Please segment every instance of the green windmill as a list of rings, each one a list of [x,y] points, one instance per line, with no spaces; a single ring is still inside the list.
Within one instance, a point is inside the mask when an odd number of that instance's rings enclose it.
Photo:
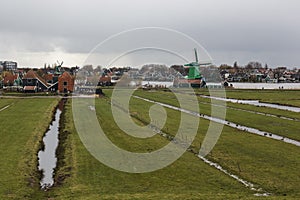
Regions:
[[[201,79],[203,78],[200,72],[200,71],[199,67],[205,65],[209,65],[212,63],[199,63],[198,59],[197,50],[198,49],[194,48],[195,56],[195,62],[193,62],[183,65],[189,68],[188,77],[187,75],[186,79],[191,80],[197,79]]]

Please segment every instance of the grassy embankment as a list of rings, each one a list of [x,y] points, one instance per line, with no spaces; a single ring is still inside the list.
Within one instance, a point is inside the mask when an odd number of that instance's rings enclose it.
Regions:
[[[287,120],[274,117],[261,115],[253,113],[245,112],[248,111],[254,111],[272,114],[275,115],[289,117],[298,119],[300,118],[300,114],[298,113],[263,107],[264,108],[248,105],[244,105],[233,103],[227,103],[229,107],[243,109],[243,110],[226,109],[226,120],[239,124],[246,126],[251,127],[258,129],[262,131],[270,132],[276,134],[300,141],[300,121],[295,121]],[[158,91],[154,93],[153,92],[137,91],[136,94],[144,97],[149,99],[165,103],[179,107],[178,102],[174,100],[175,98],[174,94],[170,92],[166,92]],[[209,99],[198,97],[199,102],[199,106],[200,112],[207,115],[211,115],[211,106],[210,104],[211,100]],[[213,100],[216,105],[223,105],[221,101]],[[189,94],[177,94],[183,96]],[[189,110],[193,110],[192,106]],[[277,93],[274,90],[273,93]],[[218,109],[218,107],[215,108]]]
[[[0,99],[0,108],[7,105],[11,105],[10,107],[0,112],[0,117],[1,121],[0,126],[0,136],[1,140],[0,151],[0,161],[1,165],[0,172],[0,199],[26,199],[39,198],[43,196],[42,192],[39,189],[39,174],[37,170],[37,153],[41,143],[40,142],[44,133],[47,129],[52,119],[52,112],[58,101],[55,99]]]
[[[235,199],[239,198],[254,199],[253,192],[215,169],[203,163],[191,153],[187,152],[178,160],[171,165],[158,171],[144,174],[130,174],[114,170],[102,164],[89,154],[80,141],[73,124],[70,103],[66,107],[65,117],[66,121],[65,132],[69,133],[65,143],[65,154],[64,167],[57,170],[62,177],[65,173],[71,175],[63,184],[54,188],[48,193],[49,197],[54,197],[58,199],[93,199],[97,198],[106,199],[196,199],[205,199],[209,198],[220,199],[228,198]],[[225,126],[221,137],[213,151],[209,154],[208,158],[219,163],[231,172],[257,185],[273,195],[267,199],[290,198],[299,198],[299,178],[298,174],[300,163],[299,155],[300,151],[298,147],[269,139],[245,133]],[[103,99],[96,99],[96,105],[98,118],[108,137],[121,148],[136,152],[144,152],[156,150],[169,142],[160,136],[156,136],[150,139],[144,140],[132,138],[121,131],[113,121],[109,104]],[[143,123],[139,119],[145,122],[149,121],[148,110],[152,104],[136,99],[131,99],[131,112],[138,124]],[[167,109],[169,117],[163,130],[173,136],[177,131],[179,119],[179,112]],[[198,135],[193,143],[193,149],[198,150],[207,130],[209,121],[201,119]]]

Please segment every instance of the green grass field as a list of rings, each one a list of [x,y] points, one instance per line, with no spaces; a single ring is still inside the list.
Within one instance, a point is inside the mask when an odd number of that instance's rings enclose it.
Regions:
[[[215,147],[209,156],[213,160],[215,160],[223,166],[246,179],[258,184],[263,188],[273,193],[282,194],[294,194],[299,195],[299,189],[296,183],[300,181],[298,174],[300,163],[299,164],[300,159],[296,157],[299,152],[299,147],[287,144],[280,141],[276,141],[266,138],[250,134],[225,126],[220,139]],[[203,139],[203,133],[205,133],[208,126],[208,120],[201,120],[198,136],[193,143],[196,149],[200,148],[200,144]],[[247,115],[237,117],[237,119],[242,117],[247,118],[250,125],[256,123],[260,129],[265,125],[254,120],[247,114]],[[171,130],[173,126],[172,125],[167,125],[164,130],[174,134],[175,130]],[[142,114],[150,107],[141,106],[135,111],[139,110]],[[152,98],[158,101],[162,101],[164,94],[159,97],[151,94]],[[281,126],[289,126],[289,120],[281,120]],[[141,100],[133,100],[135,101],[134,105],[145,104],[145,102],[141,102]],[[232,112],[227,116],[234,116],[238,114]],[[170,115],[174,116],[177,111],[173,111],[169,110],[169,112],[175,113]],[[240,120],[238,121],[241,123],[244,121]],[[295,124],[299,122],[291,122]],[[269,124],[272,128],[273,124]],[[296,125],[294,127],[298,128]]]
[[[255,111],[272,114],[278,116],[290,117],[292,118],[299,119],[300,115],[299,113],[268,108],[262,108],[254,106],[244,105],[231,103],[227,103],[229,107],[236,108],[245,109],[243,110],[226,109],[227,114],[225,119],[231,122],[258,129],[262,131],[270,132],[276,134],[298,140],[300,140],[300,122],[298,121],[284,120],[279,118],[267,116],[246,112],[244,111],[250,111]],[[176,98],[173,93],[169,92],[155,92],[157,93],[150,92],[138,91],[135,93],[139,96],[147,98],[152,100],[161,102],[165,103],[179,107],[179,104],[176,100]],[[200,112],[207,115],[211,115],[211,105],[206,103],[210,103],[210,99],[207,99],[198,97],[199,102],[199,108]],[[214,100],[213,102],[217,105],[223,105],[220,101]],[[190,110],[195,110],[191,106]],[[200,103],[205,101],[205,104]],[[214,116],[218,118],[217,114]],[[185,94],[179,94],[183,96]]]
[[[73,158],[66,161],[68,168],[72,168],[71,176],[65,180],[64,184],[53,189],[50,194],[59,199],[75,198],[82,199],[188,199],[252,199],[260,197],[253,196],[254,192],[232,179],[215,169],[205,164],[190,152],[185,153],[182,157],[170,166],[158,171],[144,174],[130,174],[114,170],[100,163],[85,150],[75,132],[74,126],[71,122],[65,129],[70,132],[67,141],[68,153],[66,157]],[[299,195],[299,171],[300,162],[299,155],[300,151],[299,147],[266,138],[245,133],[225,126],[221,137],[214,149],[206,158],[216,162],[232,173],[252,183],[257,187],[273,194],[267,199],[297,199]],[[112,119],[110,107],[106,99],[96,99],[96,105],[98,118],[110,140],[111,140],[121,148],[136,152],[143,152],[160,148],[169,141],[159,135],[147,140],[134,139],[120,131]],[[132,98],[130,110],[135,122],[140,125],[149,122],[148,110],[152,104]],[[177,131],[179,119],[179,112],[167,108],[168,118],[163,130],[173,136]],[[206,132],[209,122],[201,119],[197,136],[193,143],[192,148],[197,152]],[[172,104],[176,105],[176,101],[166,97],[168,94],[157,92],[144,92],[138,91],[137,94],[164,102],[165,98]],[[68,105],[65,113],[68,119],[72,117],[70,105]],[[109,90],[104,92],[109,96],[111,91]],[[66,173],[61,169],[60,174]],[[282,120],[282,127],[286,121]],[[243,117],[242,113],[237,118]],[[249,115],[244,113],[244,118]],[[271,108],[271,112],[277,111]]]
[[[66,179],[65,183],[61,186],[52,189],[53,195],[59,199],[71,199],[75,198],[80,199],[159,199],[180,199],[211,198],[212,196],[217,199],[232,198],[237,198],[240,196],[247,196],[252,197],[253,192],[246,189],[240,184],[199,160],[196,156],[187,152],[177,161],[168,167],[154,172],[141,174],[131,174],[114,170],[104,165],[92,157],[82,145],[77,134],[75,134],[74,126],[71,124],[65,129],[71,132],[68,137],[68,157],[74,157],[70,163],[66,162],[73,170],[71,177]],[[136,152],[143,152],[150,149],[154,150],[166,144],[168,141],[158,135],[146,141],[140,140],[135,140],[129,137],[117,128],[115,124],[111,122],[111,113],[107,101],[103,99],[98,99],[96,103],[97,111],[101,124],[105,124],[104,128],[109,138],[115,142],[119,147]],[[71,118],[71,111],[69,103],[66,108],[66,115]],[[57,173],[64,173],[63,170]]]
[[[260,193],[269,192],[272,196],[264,197],[256,197],[254,191],[216,169],[206,164],[191,152],[187,151],[180,158],[170,165],[157,171],[138,174],[132,174],[115,170],[101,163],[90,154],[82,143],[74,125],[70,98],[64,109],[60,136],[62,140],[58,151],[58,167],[55,174],[55,186],[46,192],[39,190],[36,154],[40,144],[39,142],[51,119],[51,114],[58,100],[50,99],[0,99],[0,109],[6,106],[12,105],[0,113],[1,125],[1,137],[4,145],[1,145],[0,199],[149,199],[300,199],[300,147],[263,137],[247,133],[230,127],[224,126],[221,136],[213,150],[205,157],[214,162],[220,164],[223,168],[262,189]],[[300,119],[299,113],[290,112],[267,108],[261,108],[253,106],[228,103],[229,107],[243,109],[241,110],[227,109],[226,119],[234,122],[300,140],[300,122],[254,114],[245,111],[257,111],[270,114]],[[97,98],[95,105],[97,118],[106,135],[114,144],[123,149],[133,152],[152,152],[170,143],[168,139],[159,135],[146,139],[138,139],[128,135],[121,130],[114,121],[109,103],[112,89],[104,90],[106,98]],[[299,91],[264,91],[258,94],[252,90],[229,90],[227,96],[233,98],[249,99],[254,98],[275,103],[296,105],[300,98]],[[150,123],[149,109],[154,104],[135,98],[130,99],[130,113],[134,122],[142,127]],[[170,92],[158,91],[147,91],[137,90],[134,95],[177,106],[178,102]],[[178,131],[181,112],[166,108],[168,118],[162,130],[173,137]],[[197,134],[191,146],[192,151],[198,152],[209,127],[217,125],[201,118]],[[210,100],[198,97],[200,112],[206,114],[211,115]],[[81,101],[84,109],[89,105],[88,101]],[[199,119],[189,115],[182,114],[189,117],[190,121]],[[200,90],[195,92],[207,95],[205,91]]]
[[[39,189],[39,184],[37,168],[37,154],[42,136],[47,129],[52,118],[52,112],[58,101],[55,99],[0,99],[0,108],[7,105],[11,105],[10,107],[0,112],[0,117],[1,121],[0,126],[0,136],[1,140],[0,151],[0,161],[1,165],[0,172],[0,199],[27,199],[38,198],[43,195]]]

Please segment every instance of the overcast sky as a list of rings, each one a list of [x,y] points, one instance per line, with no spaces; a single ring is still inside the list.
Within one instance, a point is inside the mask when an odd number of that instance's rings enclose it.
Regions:
[[[209,53],[216,65],[224,63],[232,64],[236,60],[240,65],[244,65],[250,61],[259,61],[267,64],[271,67],[282,66],[296,67],[300,66],[300,0],[294,0],[168,0],[53,0],[49,1],[33,0],[0,0],[1,11],[0,24],[0,60],[13,60],[18,62],[20,66],[42,66],[46,63],[52,63],[63,60],[66,65],[81,65],[91,50],[99,43],[114,34],[130,29],[142,27],[162,27],[175,30],[188,35],[201,44]]]

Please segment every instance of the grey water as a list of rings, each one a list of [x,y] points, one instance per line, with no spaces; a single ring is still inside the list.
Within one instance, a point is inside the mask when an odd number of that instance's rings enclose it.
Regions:
[[[226,107],[226,109],[230,109],[233,110],[246,112],[255,114],[262,115],[270,117],[278,118],[287,120],[292,121],[299,121],[300,123],[300,119],[293,118],[277,115],[266,113],[255,111],[249,110],[238,108],[227,106],[220,105],[216,104],[203,102],[199,102],[199,103],[207,105],[211,105],[219,107]]]
[[[39,165],[38,167],[41,172],[42,170],[42,178],[40,181],[40,185],[42,189],[47,189],[53,185],[54,183],[53,173],[56,166],[57,161],[56,154],[56,149],[58,145],[59,141],[58,134],[59,136],[59,122],[60,116],[62,112],[59,108],[57,108],[54,119],[49,127],[49,129],[46,133],[43,139],[44,146],[44,150],[40,150],[38,153],[38,157]]]
[[[300,89],[300,83],[246,83],[232,82],[234,88],[241,89],[277,89],[281,88],[288,89]]]
[[[206,98],[208,98],[223,101],[235,103],[245,104],[257,106],[262,107],[266,107],[278,109],[282,110],[286,110],[294,112],[300,112],[300,107],[286,106],[276,104],[266,103],[262,103],[258,101],[260,100],[243,100],[227,98],[216,97],[201,95],[201,97]]]
[[[244,83],[236,82],[232,82],[230,83],[234,85],[232,86],[237,89],[277,89],[281,88],[288,89],[300,89],[300,83]],[[163,85],[167,87],[171,87],[173,86],[173,82],[168,82],[150,81],[142,81],[142,85],[149,84],[154,86],[157,85]],[[213,86],[222,86],[222,83],[218,82],[208,82],[207,85],[208,87]]]

